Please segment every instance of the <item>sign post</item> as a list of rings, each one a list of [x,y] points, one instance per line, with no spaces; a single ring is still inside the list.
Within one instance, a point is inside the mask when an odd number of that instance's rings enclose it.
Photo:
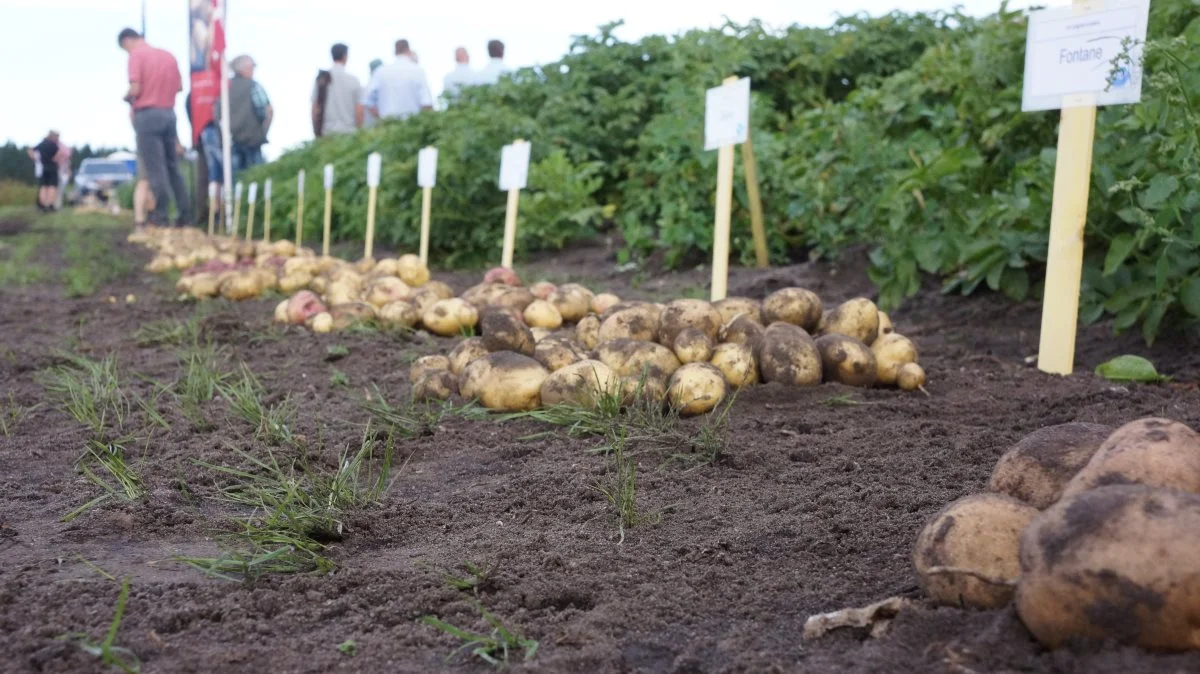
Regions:
[[[272,179],[265,179],[264,188],[264,226],[263,243],[270,243],[271,202],[272,184]]]
[[[1150,0],[1114,0],[1098,4],[1084,0],[1074,0],[1073,6],[1034,12],[1029,15],[1022,111],[1061,109],[1038,362],[1040,371],[1067,376],[1073,371],[1095,122],[1097,105],[1134,103],[1141,99],[1140,46],[1145,40]],[[1112,60],[1122,51],[1125,38],[1132,38],[1131,64],[1112,74]]]
[[[511,270],[514,251],[520,190],[527,186],[527,182],[531,145],[523,139],[517,139],[511,144],[503,147],[499,180],[500,189],[508,192],[502,253],[502,266]]]
[[[211,181],[208,185],[208,236],[212,238],[215,234],[216,206],[217,183]]]
[[[243,190],[243,183],[237,182],[235,187],[234,196],[233,218],[231,235],[234,240],[238,238],[240,214],[241,201]]]
[[[748,78],[729,77],[720,86],[708,90],[706,94],[705,139],[705,150],[718,150],[717,186],[714,231],[711,300],[716,301],[727,298],[728,265],[734,170],[734,145],[747,141],[749,130],[749,116],[750,82]]]
[[[297,206],[295,230],[295,244],[298,252],[302,245],[303,218],[304,204],[305,171],[302,168],[298,173],[297,180]]]
[[[375,230],[377,195],[381,171],[381,155],[377,151],[368,155],[367,170],[367,181],[369,190],[366,235],[364,251],[364,260],[373,260],[373,245]]]
[[[247,227],[245,237],[246,242],[251,242],[253,238],[254,224],[257,196],[258,186],[257,182],[252,182],[249,187],[248,202],[248,210]]]
[[[324,168],[324,178],[325,198],[324,213],[322,254],[325,258],[329,256],[331,223],[332,192],[334,176],[334,168],[332,164],[326,164]]]
[[[436,178],[438,151],[436,147],[426,147],[419,152],[418,161],[418,184],[422,189],[422,200],[421,213],[419,255],[421,263],[428,266],[428,249],[431,212],[431,202],[432,190],[436,183]]]
[[[748,133],[746,140],[741,146],[748,200],[749,199],[752,233],[756,256],[756,263],[759,268],[767,268],[769,264],[769,256],[766,241],[764,218],[758,179],[756,161],[753,149],[752,139]]]

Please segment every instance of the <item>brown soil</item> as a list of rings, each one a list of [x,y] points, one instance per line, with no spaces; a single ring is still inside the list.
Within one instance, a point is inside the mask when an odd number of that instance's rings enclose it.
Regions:
[[[460,626],[487,631],[466,593],[447,587],[441,569],[461,571],[464,561],[495,567],[477,597],[492,613],[541,643],[534,659],[514,669],[541,672],[1138,672],[1199,671],[1200,653],[1162,656],[1112,645],[1047,653],[1032,640],[1012,610],[981,612],[928,606],[910,568],[911,546],[925,518],[956,497],[982,489],[998,456],[1023,435],[1045,425],[1076,421],[1116,424],[1155,414],[1200,427],[1200,354],[1194,339],[1172,334],[1149,350],[1134,336],[1114,338],[1103,324],[1080,333],[1077,374],[1064,378],[1042,375],[1027,360],[1037,349],[1039,307],[984,295],[964,299],[926,291],[894,315],[897,328],[920,345],[930,396],[828,385],[804,389],[759,385],[739,395],[729,417],[726,452],[715,464],[689,470],[667,460],[670,450],[639,451],[638,506],[661,517],[619,533],[614,509],[594,487],[607,471],[606,459],[588,451],[598,442],[527,421],[503,423],[447,416],[427,435],[398,444],[406,462],[383,502],[345,514],[346,533],[327,550],[337,568],[328,574],[266,575],[250,583],[214,579],[173,560],[178,555],[217,555],[234,511],[213,499],[226,479],[195,461],[245,467],[234,447],[264,458],[269,447],[219,399],[202,408],[212,428],[197,431],[168,397],[159,405],[171,429],[138,424],[129,451],[150,495],[132,504],[109,502],[62,524],[60,517],[102,493],[74,468],[88,435],[36,382],[37,372],[60,361],[56,348],[97,357],[115,353],[128,390],[149,397],[155,381],[170,384],[182,376],[176,346],[139,347],[132,336],[143,323],[205,311],[205,333],[227,349],[229,370],[242,361],[260,377],[273,403],[288,393],[300,408],[296,432],[325,441],[317,463],[336,467],[338,453],[359,443],[368,419],[359,402],[374,383],[395,401],[407,395],[407,364],[417,355],[449,350],[451,340],[362,334],[318,335],[270,324],[275,299],[197,307],[173,300],[169,282],[139,271],[84,299],[66,300],[52,283],[0,290],[0,399],[6,411],[41,404],[0,441],[0,671],[104,671],[98,659],[57,637],[79,631],[101,640],[110,621],[120,586],[95,570],[130,579],[132,590],[116,643],[137,653],[146,672],[488,671],[491,667],[465,653],[447,661],[457,643],[418,620],[432,614]],[[703,271],[635,276],[616,272],[607,250],[596,245],[533,262],[524,276],[579,280],[630,298],[695,294],[707,281]],[[759,297],[776,288],[801,284],[833,302],[872,291],[856,255],[843,266],[807,264],[764,271],[737,269],[730,293]],[[895,594],[916,599],[882,639],[851,629],[805,643],[800,632],[809,614],[869,603]],[[1116,385],[1090,374],[1096,364],[1121,352],[1146,354],[1176,380],[1172,385]],[[461,291],[477,274],[440,275]],[[329,363],[326,348],[336,342],[350,355]],[[330,382],[334,367],[349,376],[349,388]],[[350,638],[358,645],[353,657],[336,648]],[[145,261],[147,253],[121,243],[130,258]],[[57,253],[47,249],[42,263],[61,268]],[[848,395],[861,404],[834,405]]]

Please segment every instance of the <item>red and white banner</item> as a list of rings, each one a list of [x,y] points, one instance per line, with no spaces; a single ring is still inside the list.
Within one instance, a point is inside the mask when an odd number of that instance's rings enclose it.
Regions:
[[[225,0],[188,0],[189,6],[191,92],[192,146],[198,146],[201,131],[213,118],[213,106],[220,96],[221,67],[225,49],[225,34],[222,19]]]

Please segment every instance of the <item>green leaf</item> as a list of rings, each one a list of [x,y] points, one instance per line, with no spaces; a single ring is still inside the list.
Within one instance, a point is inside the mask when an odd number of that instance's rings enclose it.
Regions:
[[[1127,234],[1119,234],[1112,239],[1105,261],[1104,268],[1104,275],[1107,276],[1115,272],[1121,265],[1133,250],[1136,244],[1136,239],[1133,235]]]
[[[1158,382],[1164,381],[1168,378],[1159,374],[1152,362],[1142,357],[1133,355],[1123,355],[1101,364],[1096,369],[1094,373],[1111,381]]]
[[[1179,181],[1175,176],[1164,173],[1158,173],[1151,179],[1149,185],[1139,196],[1139,202],[1143,208],[1152,210],[1161,207],[1167,200],[1179,187]]]
[[[1170,271],[1170,263],[1165,251],[1159,258],[1155,266],[1155,281],[1156,293],[1162,293],[1167,284]]]
[[[1142,325],[1143,338],[1148,346],[1153,344],[1158,334],[1160,326],[1165,315],[1171,304],[1171,299],[1154,301],[1147,313]]]
[[[1001,289],[1006,296],[1014,301],[1022,301],[1026,299],[1028,295],[1030,285],[1028,273],[1023,269],[1009,267],[1004,272],[1001,283]]]
[[[1179,301],[1184,310],[1189,314],[1193,316],[1200,316],[1200,278],[1192,277],[1185,280],[1181,286],[1179,296]]]

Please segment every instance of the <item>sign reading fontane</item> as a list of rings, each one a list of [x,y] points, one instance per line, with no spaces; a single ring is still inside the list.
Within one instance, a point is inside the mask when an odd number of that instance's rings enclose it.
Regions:
[[[192,122],[192,145],[198,147],[201,132],[213,118],[213,107],[220,94],[221,65],[225,49],[225,36],[222,18],[225,0],[189,0],[189,53],[191,90],[190,101],[190,110]]]

